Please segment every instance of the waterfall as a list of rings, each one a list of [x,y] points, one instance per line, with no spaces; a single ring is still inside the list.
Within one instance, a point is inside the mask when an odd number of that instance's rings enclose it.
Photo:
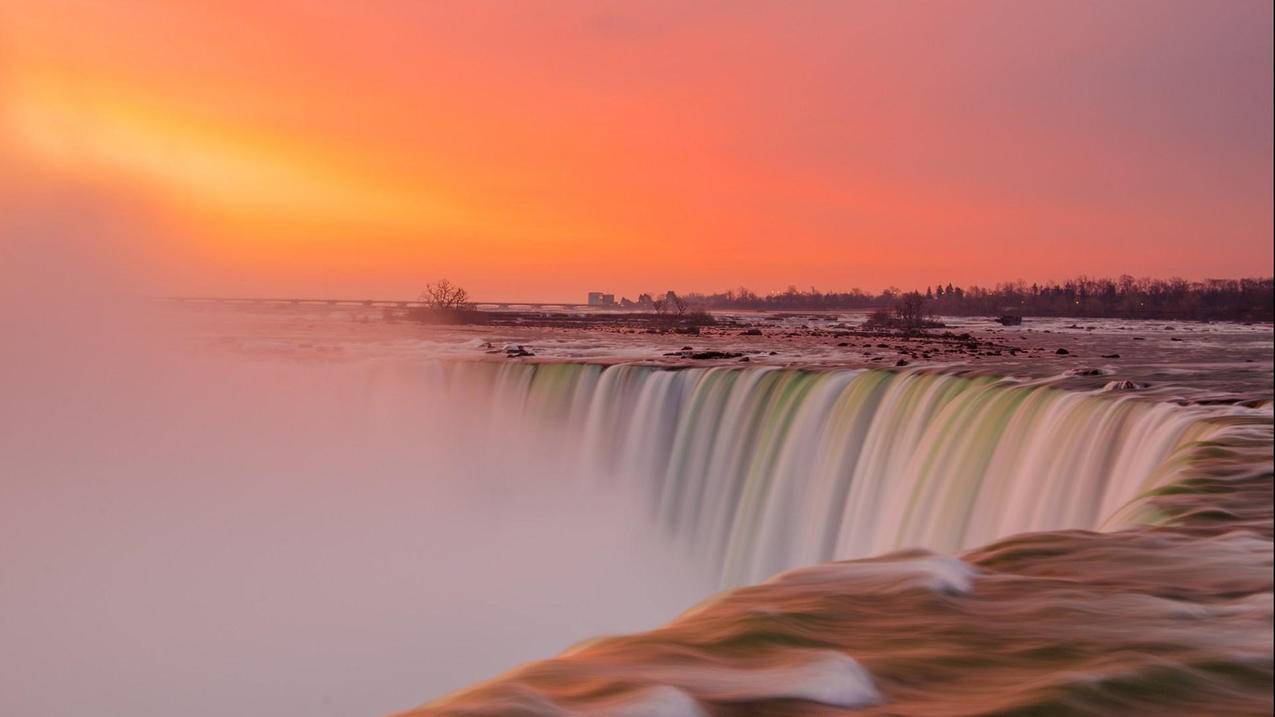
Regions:
[[[555,436],[545,450],[559,454],[564,465],[601,481],[627,481],[647,496],[654,520],[718,568],[723,585],[757,582],[783,569],[829,560],[869,556],[904,547],[923,547],[946,552],[977,546],[1014,533],[1068,528],[1095,529],[1141,492],[1172,478],[1174,453],[1213,431],[1206,414],[1170,403],[1106,394],[1077,393],[1003,378],[918,371],[838,370],[724,367],[676,368],[641,365],[546,364],[455,362],[440,371],[455,390],[481,394],[491,409],[493,431],[504,432],[526,423],[552,427]]]

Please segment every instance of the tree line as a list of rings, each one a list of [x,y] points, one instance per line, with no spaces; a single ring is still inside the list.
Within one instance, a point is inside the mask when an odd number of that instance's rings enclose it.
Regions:
[[[999,284],[991,288],[935,284],[922,291],[904,292],[894,287],[874,295],[855,288],[845,292],[802,291],[793,286],[782,292],[761,295],[744,288],[709,294],[691,293],[680,298],[693,307],[710,309],[797,310],[862,309],[895,309],[903,302],[915,306],[919,300],[927,313],[958,316],[998,315],[1206,320],[1272,321],[1274,296],[1272,278],[1214,279],[1193,282],[1178,278],[1168,279],[1135,278],[1127,275],[1114,279],[1081,277],[1060,282],[1033,283],[1017,282]]]

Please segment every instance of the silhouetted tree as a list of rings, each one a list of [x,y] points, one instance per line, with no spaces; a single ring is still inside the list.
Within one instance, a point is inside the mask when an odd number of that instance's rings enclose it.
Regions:
[[[453,284],[445,278],[427,285],[419,298],[428,308],[440,311],[454,311],[469,308],[467,290]]]
[[[896,316],[904,328],[917,328],[923,325],[925,317],[926,298],[918,292],[913,291],[902,295],[896,303],[894,308]]]
[[[993,290],[975,286],[964,288],[941,283],[924,308],[929,314],[998,316],[1008,312],[1025,316],[1052,316],[1269,321],[1275,311],[1271,278],[1227,280],[1211,279],[1194,283],[1178,278],[1164,280],[1138,279],[1125,275],[1116,280],[1081,277],[1058,283],[1025,285],[1022,281],[998,284]],[[802,293],[794,287],[762,297],[743,287],[725,293],[704,295],[692,294],[685,298],[700,307],[770,310],[894,309],[903,292],[892,287],[874,296],[857,289],[844,292],[822,293],[814,289]]]

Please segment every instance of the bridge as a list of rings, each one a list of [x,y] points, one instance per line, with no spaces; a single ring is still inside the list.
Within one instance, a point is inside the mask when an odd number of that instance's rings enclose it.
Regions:
[[[175,297],[162,297],[157,300],[168,303],[207,304],[249,306],[275,306],[296,305],[394,308],[406,309],[426,306],[426,302],[418,300],[352,299],[220,297],[177,296]],[[478,309],[510,310],[517,309],[538,310],[591,308],[588,303],[555,302],[478,301],[470,301],[470,305]],[[591,307],[594,308],[620,308],[616,307]]]

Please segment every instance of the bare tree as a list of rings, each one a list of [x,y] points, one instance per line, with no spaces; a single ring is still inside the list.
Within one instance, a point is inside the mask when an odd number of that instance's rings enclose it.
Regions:
[[[427,285],[419,298],[428,308],[443,311],[456,311],[468,308],[468,296],[466,291],[462,288],[453,284],[445,278]]]
[[[652,308],[659,314],[674,314],[679,317],[685,315],[690,306],[689,302],[685,299],[679,296],[674,291],[668,290],[663,297],[652,300]]]
[[[903,294],[895,305],[895,312],[900,322],[907,328],[916,328],[922,326],[925,320],[925,296],[916,291]]]

